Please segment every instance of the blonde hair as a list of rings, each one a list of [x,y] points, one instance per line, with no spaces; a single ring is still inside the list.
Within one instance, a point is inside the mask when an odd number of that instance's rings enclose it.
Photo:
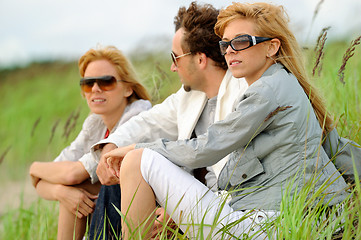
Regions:
[[[236,19],[246,19],[254,22],[255,31],[259,36],[279,39],[281,43],[280,47],[276,55],[274,60],[281,63],[283,66],[297,78],[299,83],[308,97],[316,114],[318,120],[321,127],[323,126],[327,133],[333,129],[333,121],[330,115],[327,111],[323,100],[308,80],[305,69],[301,49],[294,35],[290,30],[288,25],[289,19],[287,14],[282,6],[278,6],[266,3],[234,3],[225,9],[221,10],[215,26],[215,33],[220,37],[222,37],[225,29],[230,22]]]
[[[150,96],[144,86],[140,83],[132,65],[123,54],[120,50],[113,46],[108,46],[103,48],[91,49],[86,52],[79,60],[78,64],[81,77],[83,77],[86,69],[90,62],[103,59],[107,60],[113,64],[123,83],[131,88],[134,92],[127,98],[128,104],[133,102],[138,99],[150,100]]]

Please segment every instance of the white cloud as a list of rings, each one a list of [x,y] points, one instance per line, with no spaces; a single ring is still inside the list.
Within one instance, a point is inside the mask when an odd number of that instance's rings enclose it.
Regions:
[[[192,0],[138,0],[134,1],[116,0],[101,1],[97,0],[65,0],[59,1],[37,0],[0,0],[0,30],[1,34],[0,43],[0,66],[6,63],[29,60],[39,57],[45,58],[64,57],[78,57],[88,49],[95,46],[99,43],[103,45],[113,44],[126,52],[133,49],[142,41],[147,44],[144,39],[156,39],[158,35],[171,37],[174,31],[173,20],[180,6],[188,6]],[[337,0],[325,0],[313,25],[311,27],[311,20],[316,6],[319,1],[311,0],[272,0],[277,4],[283,4],[288,12],[293,30],[300,41],[309,41],[317,37],[322,28],[331,25],[330,36],[339,36],[355,30],[360,31],[361,20],[358,16],[361,5],[358,0],[343,0],[341,5]],[[201,2],[209,3],[218,8],[231,4],[234,0],[202,0]]]
[[[22,44],[17,38],[13,37],[7,37],[6,39],[2,39],[0,42],[0,66],[10,66],[13,64],[23,64],[30,60],[30,59],[25,48]]]

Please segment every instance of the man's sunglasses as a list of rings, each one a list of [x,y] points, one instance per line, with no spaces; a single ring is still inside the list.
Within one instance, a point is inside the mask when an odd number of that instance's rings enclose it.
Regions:
[[[176,56],[174,52],[172,50],[171,55],[172,60],[176,67],[178,67],[177,60],[179,58],[192,54],[191,52],[186,53],[179,56]]]
[[[81,78],[80,81],[80,86],[82,91],[87,93],[91,92],[94,84],[96,82],[99,87],[102,91],[108,91],[112,90],[116,87],[116,83],[121,81],[123,80],[117,80],[114,76],[108,75],[104,76],[94,77]]]
[[[235,51],[241,51],[251,47],[257,44],[261,43],[265,41],[271,40],[273,38],[260,37],[252,36],[247,34],[245,35],[241,35],[236,37],[229,41],[219,41],[220,50],[222,55],[225,55],[228,47],[229,45]]]

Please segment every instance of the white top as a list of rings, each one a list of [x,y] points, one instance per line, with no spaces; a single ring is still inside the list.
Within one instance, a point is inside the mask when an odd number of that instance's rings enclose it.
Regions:
[[[58,157],[55,158],[54,162],[65,161],[80,161],[84,166],[86,170],[89,174],[91,179],[91,182],[94,183],[98,181],[98,178],[96,174],[97,162],[91,154],[90,151],[91,146],[101,140],[104,139],[107,128],[104,123],[100,115],[92,113],[85,120],[83,124],[82,129],[76,138],[69,146],[62,150]],[[147,110],[151,108],[151,103],[146,100],[137,100],[130,104],[126,107],[122,116],[112,131],[113,133],[116,128],[124,123],[134,116],[138,114],[143,111]]]

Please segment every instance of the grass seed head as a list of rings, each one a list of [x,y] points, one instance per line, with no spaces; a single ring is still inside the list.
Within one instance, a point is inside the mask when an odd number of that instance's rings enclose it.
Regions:
[[[350,47],[347,49],[343,57],[342,64],[338,72],[339,79],[342,84],[345,84],[344,77],[344,72],[346,68],[346,65],[348,61],[354,54],[355,47],[360,44],[361,36],[360,34],[360,36],[355,39],[356,40],[351,41]]]

